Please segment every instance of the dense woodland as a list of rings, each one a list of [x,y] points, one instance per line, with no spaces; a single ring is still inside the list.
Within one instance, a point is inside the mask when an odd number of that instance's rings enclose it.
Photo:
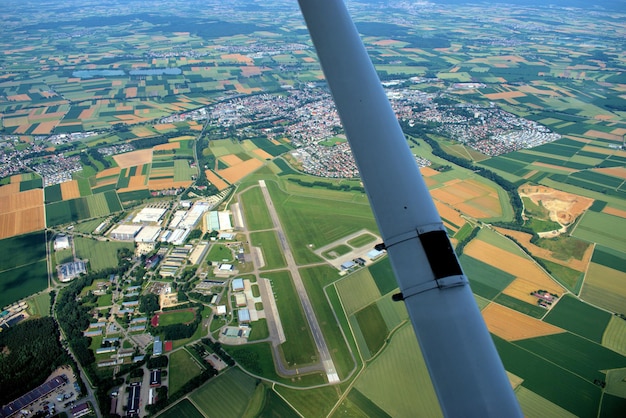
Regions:
[[[0,389],[0,404],[4,405],[43,383],[56,368],[68,362],[67,355],[60,345],[58,328],[51,316],[19,322],[21,323],[0,333]]]

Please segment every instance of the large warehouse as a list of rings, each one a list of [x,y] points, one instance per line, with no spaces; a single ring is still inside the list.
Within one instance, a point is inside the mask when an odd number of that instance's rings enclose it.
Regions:
[[[146,207],[141,210],[132,220],[133,223],[158,223],[166,212],[167,212],[167,208],[162,208]]]
[[[135,237],[143,227],[142,225],[129,225],[121,224],[111,231],[110,236],[113,239],[127,241],[133,241]]]

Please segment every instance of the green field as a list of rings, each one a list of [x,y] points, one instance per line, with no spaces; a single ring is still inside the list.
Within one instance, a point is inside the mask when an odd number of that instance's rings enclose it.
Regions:
[[[48,286],[48,273],[46,259],[46,250],[45,233],[42,231],[0,240],[0,308],[10,304],[42,290]]]
[[[372,234],[366,233],[367,234],[362,234],[348,241],[348,244],[353,247],[357,248],[362,247],[366,245],[375,241],[376,237]]]
[[[316,361],[318,356],[304,312],[289,272],[285,271],[266,273],[263,276],[267,278],[272,282],[272,288],[276,296],[276,303],[285,335],[287,341],[280,345],[288,367],[293,367],[297,365],[305,365]]]
[[[201,411],[212,417],[235,418],[240,418],[245,410],[255,390],[256,384],[255,379],[242,372],[237,367],[231,368],[210,380],[191,395],[191,398]]]
[[[322,256],[327,259],[334,259],[350,252],[352,249],[351,247],[345,244],[340,244],[322,253]]]
[[[345,312],[349,316],[373,302],[377,300],[381,295],[369,271],[365,269],[361,269],[340,280],[336,284]]]
[[[418,344],[410,324],[406,324],[398,329],[392,336],[389,344],[385,349],[364,371],[358,378],[354,387],[368,399],[391,416],[414,416],[437,417],[442,415],[439,405]],[[411,398],[411,402],[405,401]],[[408,357],[407,353],[412,353]]]
[[[252,246],[259,247],[262,251],[264,262],[263,270],[270,269],[276,269],[286,267],[286,262],[278,242],[278,238],[275,231],[264,231],[262,232],[256,232],[250,233],[250,242]]]
[[[381,295],[385,295],[393,290],[397,289],[398,286],[389,258],[385,257],[369,267],[368,268]]]
[[[376,230],[375,223],[369,205],[329,199],[322,197],[327,195],[324,190],[319,195],[315,189],[307,188],[310,196],[296,195],[289,195],[280,190],[275,182],[271,181],[267,183],[275,207],[278,212],[283,228],[287,235],[297,263],[302,264],[317,262],[321,260],[311,251],[311,248],[319,248],[363,229]],[[346,197],[346,193],[333,192],[335,194]]]
[[[337,387],[333,386],[318,387],[305,391],[293,389],[282,386],[275,386],[274,389],[282,396],[303,416],[309,418],[322,418],[327,416],[332,406],[337,402],[339,395],[339,391]]]
[[[626,321],[617,316],[612,316],[606,329],[602,337],[602,345],[619,353],[626,356]]]
[[[355,317],[366,344],[369,351],[370,357],[377,353],[383,346],[389,330],[387,328],[386,323],[379,309],[377,304],[374,303],[355,313]]]
[[[581,301],[570,295],[564,295],[554,307],[553,307],[545,318],[545,321],[565,329],[583,337],[587,338],[598,343],[602,343],[602,336],[611,318],[611,314],[607,312],[603,311]]]
[[[264,200],[260,187],[253,187],[240,194],[240,198],[243,206],[243,211],[247,228],[252,231],[267,229],[273,228],[273,224]]]
[[[121,210],[122,206],[114,190],[110,190],[104,192],[74,199],[61,201],[52,203],[46,205],[46,224],[49,226],[55,226],[97,217],[102,217]]]
[[[200,374],[203,371],[195,361],[190,353],[184,349],[179,349],[172,352],[169,357],[169,361],[168,376],[169,384],[168,388],[169,392],[173,394],[183,387],[190,379]]]
[[[204,415],[198,411],[194,405],[187,399],[185,398],[164,412],[158,415],[161,418],[204,418]]]
[[[48,316],[50,313],[50,293],[46,292],[42,292],[28,299],[29,311],[30,314],[36,316]]]
[[[540,396],[578,416],[596,416],[600,402],[601,389],[596,385],[549,361],[514,344],[492,335],[498,351],[506,370],[524,379],[522,386],[534,392]]]
[[[214,243],[211,246],[207,256],[207,260],[210,260],[216,262],[228,262],[233,261],[233,253],[226,245]]]
[[[474,293],[487,299],[492,300],[516,278],[514,276],[467,255],[463,254],[459,259],[465,273],[469,279],[471,288]]]
[[[89,260],[89,271],[97,271],[109,268],[116,267],[118,263],[117,253],[119,249],[124,248],[134,251],[134,243],[130,242],[105,242],[77,236],[74,239],[77,257],[81,259],[85,259]]]
[[[356,366],[355,361],[347,345],[336,317],[345,320],[342,310],[334,310],[329,303],[327,292],[334,293],[334,286],[325,287],[334,282],[338,276],[336,270],[329,266],[318,266],[300,269],[300,273],[308,295],[313,307],[315,314],[320,325],[336,369],[340,378],[345,378]]]
[[[574,418],[577,416],[542,397],[522,386],[521,386],[516,389],[515,393],[521,408],[525,416],[531,418]]]
[[[572,234],[577,238],[596,243],[626,254],[626,222],[621,218],[616,216],[603,213],[587,211],[577,225]]]
[[[182,324],[189,323],[193,321],[195,317],[195,311],[184,310],[182,311],[168,311],[159,315],[159,326],[165,326],[175,324]]]

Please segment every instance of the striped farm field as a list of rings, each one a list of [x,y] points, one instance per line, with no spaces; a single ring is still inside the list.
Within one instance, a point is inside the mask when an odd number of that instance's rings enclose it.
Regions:
[[[515,393],[523,413],[525,417],[532,418],[575,418],[575,415],[526,388],[522,386],[516,389]]]
[[[32,189],[27,191],[16,193],[10,195],[0,196],[0,239],[6,238],[30,232],[41,230],[46,226],[45,222],[43,201],[44,197],[44,193],[43,189]]]
[[[205,174],[207,178],[208,181],[212,184],[220,191],[226,189],[229,185],[216,174],[211,170],[205,170]]]
[[[349,316],[378,299],[381,295],[368,269],[361,269],[343,279],[338,281],[336,285],[339,294],[347,316]]]
[[[112,156],[120,168],[126,168],[143,164],[151,163],[152,161],[153,153],[152,149],[142,149]]]
[[[443,219],[455,227],[451,229],[457,230],[464,225],[466,221],[462,218],[460,212],[447,205],[442,203],[438,201],[435,201],[435,205],[442,219]]]
[[[512,341],[565,332],[563,329],[523,314],[515,310],[500,305],[496,303],[491,303],[481,311],[485,321],[490,332],[508,341]]]
[[[223,170],[219,170],[218,173],[221,177],[227,181],[232,184],[240,180],[246,176],[250,174],[262,166],[263,166],[263,162],[254,158],[242,162],[241,163]]]
[[[483,183],[473,179],[460,180],[458,179],[448,180],[442,187],[430,190],[433,198],[456,208],[468,215],[477,218],[488,218],[502,216],[502,210],[496,189]]]
[[[190,397],[192,401],[196,404],[198,408],[209,416],[213,416],[227,418],[231,417],[236,418],[242,417],[253,394],[256,386],[255,379],[247,375],[237,368],[231,368],[210,380],[193,393]]]
[[[407,323],[401,327],[393,334],[387,347],[375,360],[371,362],[359,376],[355,384],[356,389],[390,416],[397,417],[412,417],[416,416],[433,417],[443,416],[438,402],[418,344],[411,326]],[[411,402],[405,401],[411,398]],[[411,353],[410,357],[406,353]]]
[[[191,185],[192,181],[173,181],[173,179],[150,179],[148,182],[148,188],[151,190],[159,190],[177,188],[186,188]]]
[[[626,253],[626,222],[623,222],[623,218],[605,213],[597,212],[587,211],[583,216],[571,234],[577,238],[603,245],[621,252]]]
[[[626,210],[623,210],[615,208],[610,206],[606,206],[602,211],[604,213],[608,213],[606,214],[617,216],[626,219]]]
[[[498,247],[487,243],[481,240],[474,239],[464,248],[464,254],[470,256],[498,269],[515,276],[519,279],[523,279],[520,283],[510,290],[510,296],[517,297],[518,293],[527,286],[536,287],[528,291],[542,289],[560,296],[564,293],[564,288],[551,279],[535,262],[527,258],[513,254]]]
[[[581,298],[586,301],[600,307],[617,313],[626,314],[626,272],[625,272],[592,262],[589,266],[581,293]]]
[[[68,182],[64,182],[60,184],[62,196],[62,200],[67,200],[80,197],[80,193],[77,180],[72,180]]]
[[[626,321],[616,316],[612,316],[607,327],[606,328],[602,337],[602,345],[625,356],[626,356]]]

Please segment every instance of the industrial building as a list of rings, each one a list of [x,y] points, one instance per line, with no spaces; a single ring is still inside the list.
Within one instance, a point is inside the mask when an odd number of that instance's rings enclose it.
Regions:
[[[203,232],[218,231],[229,231],[233,229],[231,220],[229,212],[223,211],[212,211],[205,214],[203,218]]]
[[[119,225],[111,231],[110,236],[112,239],[126,241],[133,241],[135,237],[143,227],[142,225],[129,225],[123,224]]]
[[[144,226],[141,230],[135,237],[135,242],[152,243],[156,242],[161,232],[161,228],[157,226]]]
[[[158,223],[167,211],[167,208],[144,207],[140,212],[136,214],[132,221],[134,223]]]
[[[238,312],[238,321],[241,325],[242,323],[246,324],[250,322],[250,313],[248,309],[239,309]]]
[[[87,273],[86,264],[84,261],[80,260],[74,262],[62,264],[57,267],[58,277],[61,282],[68,282],[83,273]]]
[[[242,278],[237,278],[232,281],[232,290],[236,292],[239,291],[243,291],[244,289],[244,283]]]
[[[54,250],[57,251],[70,248],[70,245],[68,236],[64,235],[60,235],[55,238],[54,243]]]

